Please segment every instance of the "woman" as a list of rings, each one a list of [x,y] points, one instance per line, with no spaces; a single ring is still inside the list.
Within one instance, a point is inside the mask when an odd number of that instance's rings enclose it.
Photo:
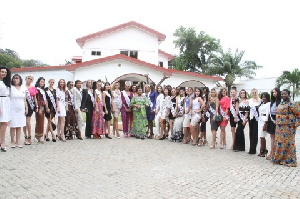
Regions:
[[[45,112],[50,113],[50,111],[48,107],[48,103],[46,98],[46,94],[44,89],[45,87],[45,79],[42,77],[40,77],[37,81],[35,85],[38,91],[36,95],[37,102],[36,111],[36,118],[35,137],[39,143],[43,143],[44,129],[44,124]]]
[[[207,110],[208,112],[209,102],[209,89],[208,87],[204,87],[203,89],[203,93],[202,98],[205,104],[205,107],[202,112],[202,116],[203,116],[201,120],[200,127],[200,138],[199,142],[200,146],[204,145],[204,146],[208,144],[208,142],[206,138],[206,122],[208,121],[208,117],[206,115]]]
[[[259,115],[258,124],[258,135],[260,138],[260,153],[257,155],[264,158],[267,153],[268,153],[268,150],[266,150],[266,140],[265,138],[267,134],[266,129],[268,118],[270,110],[270,96],[267,92],[263,92],[261,95],[262,102],[259,107],[258,111]]]
[[[89,139],[91,138],[92,130],[92,122],[93,112],[95,105],[95,99],[93,94],[92,85],[92,80],[88,80],[86,83],[86,89],[83,89],[82,94],[82,108],[86,113],[86,121],[85,136],[88,140]]]
[[[146,107],[149,106],[148,98],[142,95],[142,88],[138,88],[137,94],[139,94],[137,96],[133,96],[133,97],[130,104],[132,108],[133,112],[133,121],[132,132],[136,138],[140,138],[143,140],[144,140],[146,133],[147,118],[146,111]]]
[[[137,92],[137,86],[136,85],[132,85],[130,89],[133,94],[133,95],[137,96],[138,95]]]
[[[193,140],[192,145],[195,146],[199,136],[198,132],[199,127],[199,123],[201,119],[201,111],[205,108],[205,104],[201,96],[203,96],[202,89],[196,88],[195,91],[195,96],[193,100],[192,101],[192,109],[191,114],[192,112],[191,125],[191,134],[193,138]],[[199,142],[199,146],[201,146],[200,144]]]
[[[218,116],[219,108],[219,100],[217,96],[217,93],[214,87],[213,89],[212,87],[211,92],[211,96],[209,100],[210,102],[209,107],[210,117],[210,121],[212,136],[212,140],[210,145],[210,149],[212,149],[216,147],[216,132],[218,129],[218,122],[216,120],[217,114]]]
[[[169,128],[171,131],[171,135],[173,132],[173,128],[174,120],[176,117],[175,118],[176,113],[175,115],[176,101],[176,90],[175,88],[171,88],[171,95],[170,100],[171,98],[171,103],[169,117]]]
[[[24,133],[25,137],[25,145],[31,145],[31,117],[33,113],[37,111],[36,104],[37,106],[37,102],[36,95],[38,91],[37,91],[36,87],[32,86],[31,85],[34,79],[32,75],[27,75],[25,78],[26,83],[26,87],[27,89],[25,90],[26,96],[27,105],[28,109],[28,113],[26,115],[26,127],[23,128]]]
[[[148,137],[149,139],[153,139],[154,134],[153,131],[153,121],[155,117],[155,113],[156,101],[158,95],[157,91],[155,91],[153,82],[152,84],[148,85],[149,84],[145,85],[145,95],[148,99],[149,105],[146,109],[148,124],[148,130],[150,131],[150,135]],[[148,136],[148,133],[147,134]]]
[[[230,102],[230,98],[227,96],[227,92],[226,88],[221,88],[218,96],[220,105],[220,110],[219,108],[222,117],[222,121],[219,122],[220,130],[221,128],[220,141],[220,149],[226,148],[226,133],[225,129],[228,123],[229,117]]]
[[[300,109],[297,102],[291,101],[289,97],[290,93],[288,89],[284,89],[281,93],[282,100],[277,109],[276,114],[276,123],[275,144],[274,142],[275,147],[272,155],[271,160],[274,164],[279,164],[291,167],[297,167],[297,158],[295,140],[296,129],[300,123]]]
[[[176,99],[176,105],[174,113],[175,118],[173,132],[171,137],[171,141],[176,142],[181,142],[183,138],[183,117],[184,111],[183,113],[184,105],[185,93],[184,89],[180,89],[179,94],[179,95]]]
[[[5,139],[5,135],[6,129],[10,120],[11,113],[9,112],[11,111],[10,106],[10,101],[9,94],[10,96],[11,78],[11,73],[9,69],[1,65],[0,70],[0,117],[0,147],[2,152],[6,152]]]
[[[95,108],[93,113],[92,122],[92,135],[97,139],[101,139],[101,135],[105,135],[106,131],[105,130],[104,120],[103,113],[103,108],[104,104],[103,99],[103,94],[101,90],[102,88],[102,84],[101,80],[98,80],[96,84],[96,88],[94,92],[95,104]]]
[[[162,92],[162,88],[161,86],[157,86],[157,91],[156,89],[157,93],[156,103],[155,112],[155,122],[156,130],[156,134],[155,138],[157,138],[161,135],[160,124],[161,115],[160,108],[160,102],[163,97],[164,96]]]
[[[185,144],[189,143],[191,138],[190,137],[190,131],[191,113],[191,109],[193,97],[192,99],[193,91],[194,90],[190,87],[189,86],[186,90],[186,96],[184,100],[184,111],[183,128],[184,137],[183,140],[183,144]]]
[[[66,86],[65,81],[64,79],[60,79],[58,83],[58,86],[56,92],[56,96],[57,102],[56,100],[57,108],[58,123],[57,126],[57,137],[64,142],[66,142],[64,131],[65,122],[66,112],[66,99],[67,101],[66,94]]]
[[[113,86],[112,96],[113,110],[112,109],[113,117],[113,135],[119,139],[120,139],[120,135],[118,129],[118,121],[120,113],[120,110],[122,106],[121,97],[120,84],[119,82],[115,82]]]
[[[239,106],[239,98],[236,96],[237,92],[235,87],[232,87],[230,92],[231,94],[230,112],[230,122],[232,137],[232,145],[230,149],[231,149],[232,151],[235,140],[236,125],[238,120]]]
[[[164,94],[162,98],[160,100],[160,104],[159,108],[160,114],[160,119],[161,135],[156,139],[161,140],[162,140],[166,138],[168,133],[166,127],[166,122],[169,118],[168,119],[170,112],[171,102],[169,90],[166,87],[163,92]]]
[[[123,133],[125,138],[127,138],[129,135],[129,130],[130,116],[131,110],[130,106],[130,102],[133,96],[133,94],[130,90],[131,83],[130,81],[126,81],[125,84],[125,91],[124,89],[121,93],[121,99],[122,103],[121,114],[123,129]]]
[[[113,139],[110,136],[110,122],[112,118],[111,114],[111,110],[115,107],[113,107],[111,94],[110,87],[110,83],[108,82],[107,81],[104,85],[104,90],[102,96],[103,94],[104,103],[104,107],[105,115],[104,113],[105,124],[105,128],[107,131],[107,133],[105,135],[106,138],[111,139]]]
[[[10,103],[14,106],[11,106],[11,119],[9,123],[11,139],[11,148],[15,148],[16,143],[18,148],[23,148],[23,147],[20,142],[21,130],[22,127],[26,126],[26,115],[28,110],[26,101],[25,92],[26,88],[25,87],[21,87],[22,83],[22,79],[20,75],[16,74],[12,77],[11,84],[12,82],[10,97]],[[16,141],[15,138],[15,134],[16,136]]]
[[[68,81],[67,84],[67,91],[65,92],[66,96],[66,114],[64,130],[65,137],[69,140],[73,140],[73,136],[76,136],[79,140],[81,137],[81,133],[79,130],[76,119],[75,112],[75,106],[73,92],[72,93],[73,86],[74,86],[72,81]]]
[[[48,109],[49,107],[50,111],[48,114],[46,111],[45,115],[48,120],[46,131],[44,137],[46,141],[50,141],[49,137],[48,136],[49,130],[52,136],[52,141],[55,142],[56,142],[56,139],[52,125],[53,124],[55,124],[51,121],[55,118],[56,111],[57,113],[56,96],[56,90],[53,88],[55,81],[54,79],[49,79],[48,84],[49,82],[49,87],[45,88],[46,96],[48,104]]]
[[[267,131],[270,135],[271,141],[271,147],[269,155],[265,158],[268,160],[270,160],[274,150],[275,133],[276,125],[276,112],[277,108],[280,103],[281,99],[281,93],[279,88],[274,88],[271,93],[271,94],[270,113],[268,118],[267,127]]]
[[[259,117],[258,110],[259,106],[261,103],[261,99],[259,98],[257,89],[253,88],[251,91],[252,97],[253,98],[249,99],[250,112],[249,125],[249,135],[250,145],[249,154],[256,154],[256,151],[258,139],[258,121]]]
[[[233,150],[236,152],[241,151],[245,151],[245,140],[244,129],[247,122],[250,109],[249,102],[247,99],[247,94],[245,90],[243,88],[240,92],[239,97],[240,97],[239,108],[239,117],[238,126],[236,130],[235,139]]]

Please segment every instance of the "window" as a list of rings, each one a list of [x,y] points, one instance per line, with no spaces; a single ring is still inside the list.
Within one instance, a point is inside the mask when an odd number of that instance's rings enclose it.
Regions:
[[[163,67],[163,62],[160,61],[159,64],[160,67]]]
[[[137,60],[138,56],[138,51],[133,51],[121,50],[120,53],[121,54],[132,57],[132,58],[136,58]]]
[[[91,55],[96,56],[101,56],[101,51],[91,51]]]

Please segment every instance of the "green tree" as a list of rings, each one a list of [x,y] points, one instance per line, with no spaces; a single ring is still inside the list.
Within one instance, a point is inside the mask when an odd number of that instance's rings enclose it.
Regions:
[[[252,79],[255,74],[257,74],[253,71],[255,70],[263,67],[258,65],[257,65],[255,61],[242,61],[243,56],[245,52],[246,51],[238,51],[240,50],[236,49],[235,53],[232,53],[230,48],[227,52],[225,52],[221,49],[220,48],[219,53],[219,54],[210,60],[210,66],[208,70],[208,74],[213,75],[223,76],[225,84],[229,92],[232,85],[236,78],[237,77],[246,77]]]
[[[6,50],[0,49],[0,64],[1,66],[5,66],[9,68],[18,68],[22,67],[22,62],[19,58],[18,54],[16,52],[9,49],[4,49]]]
[[[22,60],[23,64],[23,67],[38,67],[49,66],[49,65],[42,62],[42,61],[31,59],[27,60]]]
[[[208,66],[209,61],[213,56],[216,51],[220,48],[220,44],[218,40],[206,34],[202,30],[198,35],[194,28],[186,28],[182,26],[176,30],[173,35],[177,38],[173,42],[176,48],[179,48],[180,54],[175,59],[173,63],[175,68],[181,70],[193,72],[197,72],[206,73]]]
[[[288,88],[292,87],[292,93],[293,99],[294,101],[295,96],[299,95],[300,77],[300,72],[298,68],[297,68],[292,71],[293,72],[287,71],[283,71],[281,76],[278,77],[276,81],[277,86],[280,87],[287,84]]]

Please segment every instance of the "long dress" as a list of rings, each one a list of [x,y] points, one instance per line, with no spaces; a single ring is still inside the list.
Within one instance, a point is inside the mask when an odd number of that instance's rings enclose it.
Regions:
[[[75,108],[74,99],[72,92],[69,90],[66,91],[67,99],[68,99],[67,102],[68,110],[66,114],[66,117],[64,129],[65,136],[70,139],[72,139],[72,136],[75,135],[77,136],[75,137],[80,137],[81,133],[79,130],[77,123],[77,122],[74,109]]]
[[[112,98],[110,93],[106,91],[102,91],[105,93],[105,98],[104,100],[106,105],[106,109],[108,113],[103,115],[105,116],[104,117],[105,121],[111,120],[112,118],[111,114],[111,110],[112,106],[111,107],[112,103]]]
[[[57,113],[57,116],[61,117],[65,117],[66,115],[66,96],[65,91],[61,90],[58,87],[56,91],[56,96],[58,99],[58,104],[60,109],[60,113]]]
[[[297,160],[295,140],[296,129],[300,124],[300,108],[297,102],[290,102],[286,103],[282,101],[278,106],[277,110],[276,119],[276,127],[274,149],[273,154],[270,160],[275,164],[283,164],[281,165],[296,167],[297,165]]]
[[[183,102],[185,97],[178,97],[178,105],[177,103],[178,108],[178,112],[177,112],[175,120],[174,119],[173,132],[171,137],[171,141],[176,142],[181,142],[183,138]]]
[[[96,92],[95,106],[96,106],[94,110],[92,120],[92,134],[97,137],[98,137],[101,135],[105,135],[106,131],[105,130],[104,120],[103,113],[103,104],[102,93],[96,90],[95,92]],[[98,111],[96,111],[96,107],[98,108]]]
[[[270,134],[275,134],[276,126],[276,113],[277,107],[278,107],[276,102],[271,102],[270,107],[270,113],[268,118],[267,127],[267,132]]]
[[[36,95],[38,107],[38,111],[36,113],[36,122],[35,133],[35,137],[38,139],[42,137],[43,137],[44,133],[44,122],[45,114],[46,108],[45,110],[46,100],[46,94],[43,88],[37,88],[38,92]]]
[[[233,150],[238,151],[245,151],[245,139],[244,130],[245,126],[243,125],[243,121],[245,117],[246,113],[250,111],[249,103],[247,102],[240,102],[239,105],[239,119],[238,126],[236,130],[235,136],[235,140]]]
[[[112,91],[113,101],[112,101],[115,111],[113,115],[114,118],[118,118],[120,114],[120,110],[122,106],[121,97],[121,92],[119,91],[114,90],[116,91]]]
[[[83,89],[82,94],[82,109],[85,109],[86,113],[86,122],[85,135],[87,138],[91,138],[92,128],[92,123],[93,109],[95,104],[95,100],[93,94],[90,90],[86,89]]]
[[[132,108],[133,112],[133,123],[131,133],[136,136],[138,137],[142,137],[146,135],[146,126],[148,123],[146,112],[146,107],[149,106],[149,102],[147,97],[143,96],[133,96],[133,97],[130,104]],[[141,109],[136,108],[138,107],[133,107],[134,104],[141,106]]]
[[[258,141],[258,121],[259,117],[258,112],[259,105],[261,104],[261,100],[259,98],[258,102],[254,102],[254,101],[253,98],[249,99],[250,112],[249,127],[249,137],[250,143],[249,154],[256,154],[256,150]]]
[[[11,119],[9,123],[9,127],[14,128],[22,127],[26,126],[25,106],[24,100],[25,96],[25,89],[27,88],[22,87],[21,86],[19,90],[14,86],[11,86],[11,88],[10,101],[13,106],[11,106]]]
[[[38,92],[36,88],[37,87],[30,87],[29,89],[28,87],[26,91],[25,89],[26,95],[26,101],[28,109],[28,113],[27,113],[26,117],[31,117],[33,113],[34,111],[35,113],[36,107],[34,100],[34,96],[36,96],[37,92]]]
[[[128,110],[130,107],[130,102],[133,96],[133,94],[134,93],[130,92],[129,96],[127,95],[125,90],[121,92],[121,99],[122,103],[121,114],[123,129],[124,136],[125,135],[127,135],[129,131],[129,130],[128,126],[129,128],[130,116],[130,112],[126,112],[124,106],[123,108],[123,104]]]
[[[175,111],[176,105],[176,96],[173,97],[173,96],[170,97],[171,101],[170,109],[169,118],[170,120],[174,120],[176,118],[173,116]]]
[[[10,104],[11,104],[10,101],[9,94],[10,96],[10,91],[9,87],[6,86],[3,81],[0,81],[0,122],[9,122],[10,120],[11,113],[9,112],[11,111]]]

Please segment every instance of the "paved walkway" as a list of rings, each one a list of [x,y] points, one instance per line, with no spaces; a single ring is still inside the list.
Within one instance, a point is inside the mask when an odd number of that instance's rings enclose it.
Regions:
[[[300,167],[292,168],[272,164],[268,161],[255,155],[250,155],[245,152],[236,153],[228,149],[209,149],[209,146],[200,147],[171,142],[166,140],[160,141],[147,139],[142,141],[134,138],[87,140],[74,140],[63,142],[39,144],[35,142],[30,146],[26,146],[22,149],[10,149],[10,140],[7,132],[7,153],[0,153],[0,198],[139,198],[252,198],[300,198]],[[231,145],[231,134],[227,126],[227,136],[228,144]],[[298,128],[297,138],[298,155],[300,147],[300,137]],[[248,138],[246,144],[246,149],[250,148]],[[210,130],[207,134],[210,141],[211,139]],[[246,139],[248,134],[248,128],[245,129]]]

